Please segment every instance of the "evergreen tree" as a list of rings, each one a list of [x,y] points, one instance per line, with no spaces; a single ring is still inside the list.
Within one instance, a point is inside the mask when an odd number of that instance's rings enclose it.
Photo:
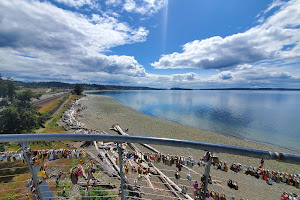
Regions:
[[[83,91],[83,89],[80,84],[75,84],[74,86],[73,93],[77,95],[81,95]]]
[[[29,90],[21,92],[16,93],[17,88],[14,82],[9,78],[6,80],[0,79],[0,94],[3,99],[1,104],[5,107],[0,112],[0,133],[27,133],[39,128],[39,127],[43,126],[44,121],[50,117],[46,114],[42,114],[38,112],[36,107],[31,103],[31,99],[40,97]]]

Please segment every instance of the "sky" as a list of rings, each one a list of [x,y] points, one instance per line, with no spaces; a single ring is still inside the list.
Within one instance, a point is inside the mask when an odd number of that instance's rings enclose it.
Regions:
[[[300,0],[242,0],[111,0],[0,0],[0,72],[3,77],[11,77],[15,80],[30,82],[51,81],[57,81],[73,83],[88,83],[166,88],[178,87],[195,89],[199,88],[266,87],[300,88]]]

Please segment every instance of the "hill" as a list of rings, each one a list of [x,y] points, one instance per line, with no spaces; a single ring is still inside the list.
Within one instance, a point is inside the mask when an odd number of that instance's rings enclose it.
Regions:
[[[68,89],[73,89],[75,84],[70,83],[58,82],[54,81],[50,82],[27,82],[15,81],[15,82],[19,87],[24,88],[49,88]],[[85,90],[161,90],[157,88],[144,87],[136,86],[124,86],[110,85],[90,84],[84,83],[80,83],[82,84],[78,84]]]

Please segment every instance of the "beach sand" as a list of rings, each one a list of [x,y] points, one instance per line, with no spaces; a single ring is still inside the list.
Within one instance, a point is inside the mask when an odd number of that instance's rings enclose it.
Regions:
[[[82,106],[87,106],[79,120],[85,124],[88,128],[100,130],[104,131],[110,134],[117,134],[109,128],[114,124],[119,124],[122,130],[129,129],[128,134],[133,135],[168,138],[172,138],[224,144],[261,149],[278,152],[295,153],[289,151],[261,144],[219,134],[189,127],[143,114],[121,104],[114,99],[110,97],[98,95],[88,95],[88,100],[81,100]],[[226,194],[238,196],[231,190],[226,185],[227,180],[233,179],[239,182],[239,194],[244,194],[249,199],[280,199],[280,194],[285,191],[288,192],[294,192],[298,194],[300,190],[292,186],[274,183],[272,186],[267,185],[265,181],[251,177],[241,173],[235,173],[230,170],[226,173],[219,170],[210,170],[213,176],[218,180],[223,180],[220,187],[209,185],[209,187],[218,191],[222,191]],[[151,145],[165,154],[174,154],[187,157],[192,155],[195,159],[202,157],[204,151],[187,148],[180,148],[165,146]],[[260,159],[222,153],[218,153],[220,160],[229,163],[241,163],[248,166],[258,167]],[[280,171],[286,173],[299,173],[299,165],[290,164],[279,162],[272,160],[265,160],[264,168],[273,171]],[[240,193],[244,187],[245,192]],[[143,151],[150,151],[145,149]]]

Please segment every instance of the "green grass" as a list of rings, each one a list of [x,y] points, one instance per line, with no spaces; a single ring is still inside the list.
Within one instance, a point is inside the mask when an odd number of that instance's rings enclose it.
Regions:
[[[81,158],[77,159],[71,162],[70,165],[75,166],[79,164],[80,164],[80,159]],[[83,157],[85,158],[82,158],[83,162],[84,163],[88,162],[88,158],[87,157]]]
[[[21,146],[19,143],[11,142],[10,142],[7,147],[7,151],[17,151]]]
[[[62,196],[69,197],[69,190],[72,183],[70,182],[61,182],[63,181],[59,182],[57,192],[58,196]],[[65,195],[63,195],[63,189],[65,186]]]
[[[113,197],[104,197],[107,196],[112,195],[116,195],[115,193],[111,194],[110,193],[108,190],[106,190],[100,186],[95,186],[94,188],[93,186],[92,192],[91,190],[88,194],[87,192],[87,196],[100,196],[98,197],[82,197],[83,200],[113,200],[117,198]],[[81,193],[80,191],[81,196],[85,196],[85,190],[81,188]],[[103,191],[98,191],[100,190],[105,190]]]
[[[6,196],[8,200],[15,200],[16,199],[16,195],[18,195],[18,194],[14,192],[9,192],[11,193],[7,193]]]
[[[73,149],[71,148],[65,144],[61,143],[63,142],[58,141],[50,142],[52,141],[45,142],[46,141],[42,142],[32,142],[30,143],[30,147],[32,150],[47,149]]]
[[[52,149],[52,142],[48,141],[50,142],[42,141],[44,142],[32,142],[30,143],[30,147],[32,150],[43,149]]]
[[[66,101],[65,105],[63,107],[60,112],[56,115],[55,115],[51,121],[45,128],[42,132],[43,133],[50,133],[65,132],[65,131],[62,127],[57,125],[57,121],[58,123],[66,110],[67,110],[69,105],[75,100],[79,98],[79,96],[77,95],[70,95]]]

